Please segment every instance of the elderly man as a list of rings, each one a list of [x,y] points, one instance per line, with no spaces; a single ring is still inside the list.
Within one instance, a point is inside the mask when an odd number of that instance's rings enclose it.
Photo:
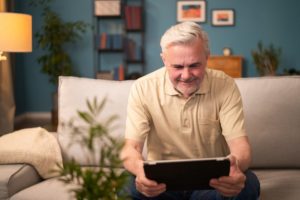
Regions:
[[[125,137],[126,141],[121,154],[125,168],[134,175],[131,191],[132,199],[244,199],[257,199],[259,195],[259,182],[256,176],[248,169],[251,159],[251,150],[245,130],[242,103],[239,91],[233,79],[222,72],[205,68],[210,53],[207,35],[198,24],[191,22],[184,22],[171,27],[164,34],[161,39],[163,67],[137,80],[132,87],[129,98]],[[147,179],[144,174],[142,151],[145,142],[147,149],[147,160],[160,160],[202,158],[228,156],[231,164],[230,175],[210,180],[210,186],[216,190],[172,191],[168,191],[166,184]]]

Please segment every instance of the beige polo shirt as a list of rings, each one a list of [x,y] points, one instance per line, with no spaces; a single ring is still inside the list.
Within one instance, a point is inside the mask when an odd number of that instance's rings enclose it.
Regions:
[[[128,104],[125,138],[143,142],[147,141],[146,145],[148,150],[147,159],[154,160],[201,158],[224,156],[229,155],[229,149],[226,141],[245,135],[244,120],[241,97],[238,89],[233,79],[222,72],[210,69],[206,69],[206,73],[204,78],[198,91],[188,99],[184,99],[182,95],[174,89],[165,67],[163,67],[135,81],[131,89]]]

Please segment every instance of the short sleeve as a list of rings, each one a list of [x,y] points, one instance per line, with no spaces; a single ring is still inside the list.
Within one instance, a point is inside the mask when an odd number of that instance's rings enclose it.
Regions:
[[[145,105],[145,95],[140,82],[136,81],[131,88],[128,101],[126,122],[125,137],[127,139],[133,139],[142,142],[144,142],[150,130],[151,116],[150,118],[149,112]]]
[[[224,88],[222,91],[221,105],[220,112],[220,121],[222,129],[222,133],[224,136],[226,140],[231,140],[231,139],[246,135],[245,125],[244,124],[245,122],[244,117],[242,100],[239,89],[233,79],[232,80],[231,78],[226,80],[226,85],[225,83]]]

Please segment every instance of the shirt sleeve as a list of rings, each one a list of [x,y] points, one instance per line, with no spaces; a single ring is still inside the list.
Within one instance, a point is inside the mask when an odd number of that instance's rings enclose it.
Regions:
[[[151,119],[148,110],[145,105],[145,96],[141,86],[138,81],[136,81],[131,88],[128,101],[126,122],[125,137],[127,139],[131,139],[136,140],[142,142],[144,142],[150,130],[150,123]]]
[[[220,121],[222,129],[222,133],[227,141],[238,137],[245,136],[246,132],[244,122],[245,124],[243,109],[242,99],[238,88],[235,82],[231,77],[229,80],[228,78],[224,87],[224,90],[222,90],[223,94],[220,111]]]

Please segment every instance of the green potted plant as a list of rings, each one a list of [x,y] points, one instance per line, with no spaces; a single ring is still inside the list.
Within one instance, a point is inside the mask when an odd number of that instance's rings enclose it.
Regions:
[[[32,0],[30,3],[31,6],[40,7],[42,8],[43,23],[39,31],[35,32],[35,37],[39,46],[37,47],[44,51],[42,51],[42,55],[38,57],[38,62],[41,66],[41,71],[49,76],[49,81],[57,87],[58,83],[58,77],[62,75],[67,76],[74,75],[73,65],[71,57],[67,51],[66,52],[65,46],[69,44],[74,44],[81,38],[81,34],[85,32],[88,27],[88,24],[82,21],[66,22],[62,20],[58,13],[55,12],[51,9],[50,4],[53,0]],[[52,123],[55,127],[58,121],[57,112],[57,92],[55,91],[53,95],[52,106]]]
[[[35,38],[37,39],[38,47],[43,50],[43,54],[38,57],[38,62],[42,67],[41,71],[49,76],[49,81],[57,86],[58,80],[58,76],[63,75],[67,76],[69,75],[73,75],[72,62],[71,57],[65,49],[66,44],[74,44],[81,38],[81,34],[85,32],[88,26],[88,24],[82,21],[66,22],[62,20],[58,13],[55,12],[51,9],[50,4],[53,0],[32,0],[30,4],[37,7],[40,6],[42,7],[42,11],[43,23],[39,31],[35,32]]]
[[[78,200],[93,200],[97,199],[108,200],[115,200],[113,199],[123,200],[130,199],[124,188],[127,183],[129,175],[121,168],[122,162],[119,156],[120,151],[124,143],[118,139],[113,137],[109,134],[112,124],[117,118],[116,116],[112,116],[107,119],[100,122],[98,119],[105,105],[106,99],[99,103],[95,97],[92,101],[87,100],[87,111],[77,111],[78,116],[65,123],[61,126],[71,130],[72,138],[72,142],[70,142],[69,146],[80,144],[82,151],[87,152],[86,157],[89,162],[90,160],[92,166],[95,161],[98,163],[98,167],[83,167],[74,159],[65,162],[64,166],[60,166],[60,171],[59,172],[61,176],[60,180],[66,184],[75,184],[75,187],[69,191],[74,194]],[[101,148],[97,150],[96,145],[101,143]]]
[[[280,61],[281,49],[282,48],[275,48],[272,43],[271,45],[270,43],[269,47],[264,47],[262,42],[260,41],[257,46],[258,48],[257,50],[253,50],[251,53],[257,70],[261,76],[274,75],[276,75],[276,70],[278,69]]]

